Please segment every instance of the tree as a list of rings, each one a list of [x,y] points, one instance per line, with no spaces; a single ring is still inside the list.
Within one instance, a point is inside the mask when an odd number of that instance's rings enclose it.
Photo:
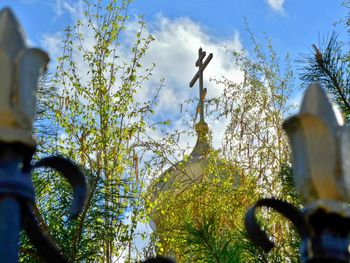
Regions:
[[[345,44],[342,41],[338,40],[338,35],[334,32],[330,38],[323,43],[318,47],[314,44],[312,45],[313,53],[305,56],[299,61],[304,65],[301,77],[303,87],[306,87],[314,81],[319,81],[324,85],[327,90],[333,97],[336,103],[338,104],[341,111],[344,115],[344,119],[349,123],[350,113],[350,77],[349,70],[350,64],[349,55],[349,51],[344,51]]]
[[[44,227],[48,228],[64,253],[74,262],[114,262],[121,257],[127,255],[127,260],[131,260],[133,240],[137,223],[144,219],[141,196],[144,185],[145,168],[139,165],[147,154],[147,138],[143,133],[156,125],[149,120],[158,95],[145,102],[137,102],[134,97],[151,74],[152,68],[146,69],[142,68],[141,61],[149,45],[153,40],[152,36],[144,34],[144,24],[142,20],[138,20],[139,26],[127,57],[121,51],[121,43],[125,35],[129,0],[110,0],[93,2],[85,1],[85,10],[83,18],[77,21],[75,25],[66,29],[66,37],[63,43],[63,54],[58,60],[58,66],[51,80],[52,85],[57,88],[57,94],[51,98],[46,116],[54,116],[45,120],[58,128],[57,137],[43,145],[44,150],[65,155],[79,163],[85,171],[88,178],[89,190],[86,206],[81,215],[72,223],[67,223],[67,211],[69,200],[69,190],[67,185],[56,178],[54,172],[35,174],[34,182],[38,189],[37,198],[39,210],[46,212],[42,214]],[[24,249],[20,259],[27,261],[35,259]]]
[[[212,113],[218,112],[217,118],[227,117],[230,121],[219,153],[212,152],[208,158],[208,165],[200,180],[188,185],[174,184],[170,190],[161,192],[152,207],[162,218],[155,234],[159,241],[159,252],[174,254],[179,262],[298,262],[299,238],[288,223],[277,215],[264,212],[260,214],[260,219],[265,228],[267,228],[279,246],[271,253],[267,255],[250,243],[246,236],[243,221],[247,209],[259,198],[267,196],[281,198],[300,206],[291,184],[291,174],[288,142],[282,127],[283,120],[290,111],[289,96],[293,83],[293,75],[289,66],[289,58],[286,59],[286,72],[281,72],[278,58],[269,39],[266,50],[258,43],[248,28],[254,47],[254,57],[250,57],[244,52],[232,52],[233,60],[244,73],[244,80],[240,83],[225,78],[212,80],[218,85],[224,85],[224,93],[219,97],[211,100]]]
[[[178,262],[240,262],[248,259],[252,261],[256,255],[248,254],[244,248],[249,242],[244,233],[243,218],[246,208],[258,198],[254,188],[256,183],[253,178],[248,176],[221,158],[217,152],[213,151],[207,157],[208,164],[201,177],[191,183],[176,180],[169,189],[158,192],[155,203],[152,203],[153,213],[159,217],[155,234],[157,241],[157,249],[159,253],[175,256]],[[167,174],[159,179],[163,182],[170,180],[171,174]],[[185,173],[186,161],[176,167]],[[158,191],[152,188],[150,192]]]
[[[300,78],[302,81],[302,85],[305,89],[312,81],[320,81],[335,100],[344,116],[345,121],[348,123],[350,120],[350,76],[349,72],[350,64],[350,50],[346,50],[347,43],[339,39],[339,33],[333,32],[329,38],[324,38],[322,42],[317,46],[316,44],[312,44],[312,50],[311,54],[304,55],[299,61],[301,65],[301,73]],[[350,19],[348,16],[344,21],[345,26],[349,29]],[[343,4],[346,8],[350,7],[350,1],[344,1]]]
[[[237,83],[233,80],[224,79],[215,80],[218,85],[224,85],[224,91],[221,97],[213,101],[214,105],[220,110],[222,116],[226,116],[230,121],[224,137],[223,148],[223,155],[235,165],[240,167],[245,173],[257,178],[257,190],[261,196],[279,198],[300,206],[291,182],[292,176],[291,172],[290,153],[288,140],[282,128],[282,124],[292,108],[289,98],[293,85],[294,78],[291,69],[289,56],[286,55],[284,71],[281,70],[282,64],[273,48],[271,40],[267,38],[267,43],[265,47],[259,44],[247,26],[247,31],[250,35],[254,50],[253,57],[243,52],[232,52],[234,61],[244,73],[243,82]],[[295,232],[291,231],[291,226],[282,218],[276,214],[262,213],[261,221],[264,227],[271,230],[269,235],[273,236],[278,246],[268,257],[268,262],[282,262],[290,260],[294,262],[298,260],[298,249],[299,239]]]

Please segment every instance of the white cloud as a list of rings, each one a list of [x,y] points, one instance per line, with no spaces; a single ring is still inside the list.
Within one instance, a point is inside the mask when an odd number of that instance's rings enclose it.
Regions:
[[[50,59],[56,59],[60,56],[62,55],[62,50],[63,44],[62,42],[64,38],[64,36],[61,32],[57,32],[53,34],[46,34],[41,37],[41,41],[43,45],[43,46],[50,54]]]
[[[64,14],[69,14],[74,20],[83,14],[82,3],[81,1],[63,0],[55,0],[53,3],[53,1],[49,4],[51,4],[51,7],[55,14],[55,17],[52,19],[56,19]]]
[[[266,1],[271,8],[275,11],[282,12],[283,10],[283,8],[284,0],[266,0]]]

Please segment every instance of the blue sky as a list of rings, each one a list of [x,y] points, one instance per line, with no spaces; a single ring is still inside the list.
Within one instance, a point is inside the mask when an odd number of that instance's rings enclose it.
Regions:
[[[156,38],[145,59],[145,65],[156,62],[157,66],[149,85],[137,96],[142,97],[164,77],[166,86],[161,95],[161,102],[158,106],[159,118],[170,116],[175,120],[172,127],[180,130],[183,126],[179,112],[179,105],[185,100],[197,96],[198,89],[188,89],[188,83],[196,71],[194,65],[197,55],[197,50],[201,45],[206,51],[214,53],[214,58],[205,71],[205,84],[208,88],[208,98],[217,95],[222,91],[207,80],[211,77],[219,77],[223,75],[227,77],[238,81],[242,78],[242,74],[229,59],[225,50],[225,46],[232,49],[243,48],[251,52],[252,46],[247,32],[245,32],[244,17],[248,22],[249,26],[260,42],[264,42],[265,33],[270,37],[278,53],[282,58],[288,52],[293,60],[300,58],[300,53],[308,53],[312,44],[318,42],[320,37],[329,35],[333,30],[344,32],[344,26],[339,23],[335,28],[334,23],[346,17],[347,9],[341,6],[342,0],[188,0],[136,0],[131,5],[130,10],[131,18],[137,15],[144,15],[149,31]],[[55,63],[55,57],[60,56],[60,46],[65,27],[73,23],[82,13],[78,1],[72,0],[0,0],[0,8],[8,6],[12,9],[22,25],[26,33],[30,44],[42,48],[48,52],[51,58],[51,69]],[[214,145],[219,146],[226,122],[217,123],[208,121],[214,133]],[[183,145],[192,145],[194,138],[184,138]],[[297,81],[295,96],[299,98]],[[343,33],[344,39],[348,36]]]
[[[247,18],[249,24],[253,32],[259,37],[263,37],[262,33],[266,32],[273,40],[274,45],[281,54],[288,52],[294,57],[303,52],[307,52],[311,44],[317,42],[319,35],[330,33],[334,28],[333,24],[346,16],[347,9],[341,6],[342,0],[232,0],[179,0],[175,1],[165,0],[135,0],[131,7],[132,14],[144,14],[147,21],[151,22],[155,20],[157,15],[161,14],[165,17],[172,19],[180,17],[187,17],[199,24],[214,38],[226,38],[239,31],[244,47],[249,47],[249,41],[244,31],[243,17]],[[40,41],[43,34],[53,33],[63,29],[72,22],[63,3],[75,2],[77,1],[49,0],[1,0],[0,8],[7,6],[11,7],[23,25],[29,37],[35,44],[40,45]],[[336,30],[344,30],[340,24]]]

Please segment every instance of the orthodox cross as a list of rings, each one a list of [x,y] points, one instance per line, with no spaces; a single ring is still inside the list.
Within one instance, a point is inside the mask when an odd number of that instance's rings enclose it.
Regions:
[[[204,122],[204,100],[207,92],[206,88],[203,88],[203,72],[206,67],[214,56],[211,52],[203,63],[203,59],[206,57],[206,52],[201,50],[203,49],[199,47],[198,54],[198,58],[195,64],[196,67],[198,67],[198,71],[197,72],[191,81],[189,85],[192,88],[195,83],[199,78],[199,104],[198,104],[196,116],[197,116],[199,110],[200,118],[200,122]]]

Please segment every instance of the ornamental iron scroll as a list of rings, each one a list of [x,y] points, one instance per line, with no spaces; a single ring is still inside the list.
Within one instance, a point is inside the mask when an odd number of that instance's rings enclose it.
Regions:
[[[70,219],[76,218],[83,209],[87,193],[87,185],[85,177],[80,168],[70,160],[60,156],[47,157],[33,163],[32,158],[35,151],[36,145],[32,135],[32,125],[35,113],[37,85],[39,76],[44,72],[49,59],[46,53],[39,49],[27,47],[23,36],[22,30],[15,17],[9,8],[5,8],[0,13],[0,150],[0,262],[18,263],[19,233],[22,227],[44,261],[61,263],[69,261],[61,253],[54,241],[45,235],[34,215],[32,207],[35,203],[35,195],[31,177],[32,171],[37,168],[49,168],[57,171],[65,177],[73,189],[73,198],[70,210]]]
[[[350,262],[350,242],[348,238],[350,231],[350,209],[347,204],[350,200],[350,132],[349,127],[343,126],[343,120],[339,111],[330,101],[326,93],[318,83],[314,83],[306,90],[299,113],[286,120],[283,126],[289,138],[292,150],[292,162],[295,187],[305,207],[301,210],[283,201],[275,199],[261,199],[252,207],[248,211],[245,218],[245,223],[248,234],[255,244],[261,247],[267,252],[274,248],[274,244],[256,222],[255,211],[257,207],[270,207],[290,220],[296,228],[301,237],[300,253],[302,262]]]

